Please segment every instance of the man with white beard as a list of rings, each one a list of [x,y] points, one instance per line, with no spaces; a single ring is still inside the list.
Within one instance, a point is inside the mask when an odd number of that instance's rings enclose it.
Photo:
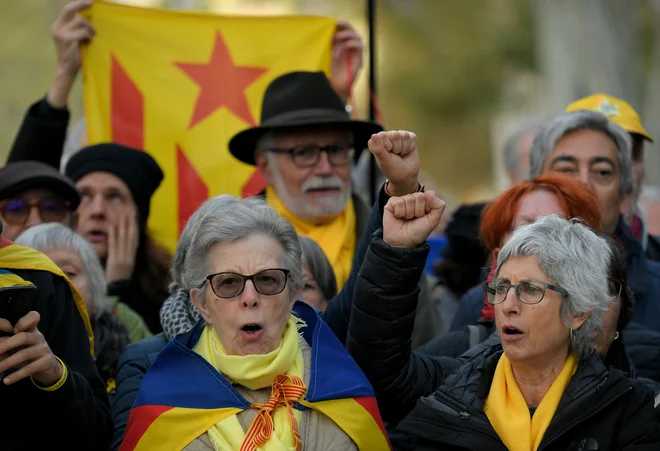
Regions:
[[[292,72],[279,77],[270,84],[264,95],[260,125],[243,131],[234,136],[229,144],[230,152],[239,160],[257,167],[266,182],[265,199],[277,213],[289,219],[300,235],[313,239],[321,246],[332,265],[337,281],[337,287],[341,288],[349,276],[355,250],[368,219],[369,209],[356,196],[352,196],[351,183],[352,167],[372,135],[381,131],[382,127],[376,123],[352,120],[344,103],[323,72]],[[389,195],[403,195],[415,192],[419,187],[417,180],[420,162],[416,153],[407,157],[408,164],[390,171],[379,161],[382,170],[389,179],[385,189]],[[409,140],[417,139],[412,133],[400,132],[393,135],[396,139]]]

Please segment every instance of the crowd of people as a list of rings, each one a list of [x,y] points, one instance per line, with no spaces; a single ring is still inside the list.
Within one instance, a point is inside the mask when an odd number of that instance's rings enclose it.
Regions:
[[[0,384],[2,449],[19,450],[59,446],[74,450],[463,450],[660,450],[660,243],[643,211],[644,144],[652,139],[637,113],[625,101],[601,93],[577,100],[556,116],[515,133],[505,147],[505,162],[512,186],[490,202],[463,206],[449,213],[439,195],[420,183],[420,157],[415,132],[384,129],[377,123],[352,119],[346,104],[351,91],[347,67],[356,75],[362,63],[362,40],[350,25],[340,21],[333,39],[332,74],[293,71],[276,78],[264,92],[261,123],[234,135],[227,150],[238,160],[257,168],[268,186],[260,195],[242,200],[222,193],[207,200],[189,217],[172,255],[148,232],[151,198],[166,175],[149,153],[110,142],[87,145],[83,122],[69,129],[68,97],[80,67],[80,47],[94,38],[93,26],[79,14],[93,2],[78,0],[67,3],[53,27],[59,66],[48,94],[29,107],[0,175]],[[357,162],[368,148],[384,178],[372,207],[353,181],[365,178]],[[439,256],[431,255],[428,241],[440,232],[446,242]]]

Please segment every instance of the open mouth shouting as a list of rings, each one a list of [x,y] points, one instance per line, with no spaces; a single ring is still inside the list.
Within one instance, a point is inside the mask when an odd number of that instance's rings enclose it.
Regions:
[[[241,336],[245,339],[249,341],[254,341],[260,338],[264,331],[263,327],[257,323],[250,323],[243,326],[240,330]]]

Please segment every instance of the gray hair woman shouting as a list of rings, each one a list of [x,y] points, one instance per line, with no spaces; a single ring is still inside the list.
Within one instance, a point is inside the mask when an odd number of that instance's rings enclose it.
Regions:
[[[423,270],[429,248],[424,241],[433,227],[436,200],[427,193],[391,200],[385,214],[382,236],[374,235],[357,281],[347,347],[374,386],[384,420],[398,425],[398,430],[413,437],[411,449],[512,450],[656,450],[660,444],[660,425],[655,416],[651,391],[642,383],[628,378],[621,372],[606,368],[591,345],[592,338],[601,331],[603,314],[612,300],[608,282],[608,266],[611,252],[607,242],[583,225],[552,215],[517,229],[500,251],[494,280],[485,285],[488,300],[494,305],[496,326],[499,336],[475,348],[459,362],[411,352],[409,318],[415,312],[417,291],[408,281]]]

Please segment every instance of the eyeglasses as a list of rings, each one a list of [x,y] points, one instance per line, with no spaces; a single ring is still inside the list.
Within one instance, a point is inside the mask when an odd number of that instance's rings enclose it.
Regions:
[[[0,211],[5,221],[14,224],[24,224],[33,208],[38,208],[39,214],[43,222],[61,222],[70,211],[70,204],[64,201],[53,199],[47,199],[36,202],[30,202],[20,199],[9,199],[0,202]]]
[[[315,166],[320,161],[321,152],[327,153],[330,164],[335,165],[345,165],[352,162],[355,154],[355,150],[351,144],[330,144],[326,146],[320,146],[313,144],[306,144],[288,149],[268,149],[268,151],[276,153],[289,154],[296,166],[303,168],[307,168]]]
[[[225,299],[233,298],[241,295],[244,290],[246,282],[250,280],[258,293],[269,296],[280,294],[285,288],[287,283],[289,271],[285,269],[267,269],[252,275],[246,275],[230,272],[224,272],[208,275],[204,281],[208,280],[211,287],[216,296]]]
[[[500,304],[505,300],[508,293],[511,288],[515,288],[516,296],[522,303],[530,305],[537,304],[543,300],[546,290],[549,289],[558,292],[564,296],[568,296],[568,292],[563,288],[542,282],[534,281],[523,281],[515,285],[506,282],[498,281],[491,281],[483,284],[484,291],[488,302],[493,305]]]

